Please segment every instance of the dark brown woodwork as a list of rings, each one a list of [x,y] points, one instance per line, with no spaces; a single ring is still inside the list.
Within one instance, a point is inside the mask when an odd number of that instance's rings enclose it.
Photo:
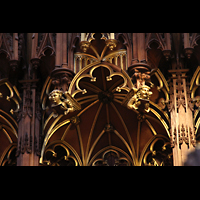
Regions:
[[[187,154],[194,150],[200,140],[200,82],[200,33],[195,33],[0,33],[0,166],[38,166],[42,165],[63,166],[144,166],[183,165],[187,158]],[[142,93],[146,86],[148,96]],[[132,101],[132,107],[128,104]]]

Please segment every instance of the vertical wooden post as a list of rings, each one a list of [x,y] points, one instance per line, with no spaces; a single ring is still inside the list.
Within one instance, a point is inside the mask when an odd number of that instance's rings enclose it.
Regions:
[[[169,70],[169,71],[172,75],[173,84],[172,85],[170,89],[171,90],[170,95],[170,102],[169,107],[171,119],[171,145],[173,149],[173,156],[174,166],[180,166],[184,165],[185,160],[186,162],[187,155],[190,151],[194,149],[195,145],[195,142],[191,140],[191,136],[194,136],[194,130],[193,117],[191,107],[189,104],[192,102],[189,102],[190,94],[189,88],[187,88],[186,79],[186,73],[190,70],[188,69],[175,69],[173,70]]]
[[[37,166],[39,163],[39,158],[36,151],[35,144],[39,142],[39,126],[35,127],[36,119],[36,84],[37,80],[23,80],[19,82],[22,83],[23,87],[23,104],[21,112],[21,116],[18,123],[19,123],[18,139],[17,160],[17,165],[20,166]]]
[[[61,66],[62,62],[62,33],[57,33],[56,36],[56,56],[55,65],[57,66]]]
[[[137,33],[138,50],[138,58],[139,62],[146,62],[146,58],[145,43],[145,33]]]
[[[31,55],[31,59],[36,58],[37,58],[36,47],[37,49],[38,37],[38,33],[33,33],[32,38],[32,42]]]
[[[167,50],[171,50],[171,44],[170,37],[170,33],[165,33],[166,40],[166,44]]]
[[[18,33],[13,33],[13,52],[14,56],[13,54],[13,60],[18,60]]]
[[[62,50],[62,67],[67,67],[67,33],[62,33],[62,47],[63,45]]]
[[[189,40],[189,33],[184,33],[184,48],[189,48],[190,47]]]
[[[133,45],[133,55],[132,64],[134,64],[138,62],[138,58],[137,45],[137,33],[133,33],[132,35]]]

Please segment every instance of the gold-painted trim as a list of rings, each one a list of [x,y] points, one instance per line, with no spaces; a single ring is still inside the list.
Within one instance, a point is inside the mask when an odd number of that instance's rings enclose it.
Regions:
[[[131,164],[135,165],[135,161],[131,159],[131,158],[126,152],[119,148],[115,146],[110,145],[110,146],[105,147],[99,151],[93,156],[88,165],[88,166],[92,166],[91,165],[94,161],[97,156],[103,152],[111,149],[121,152],[124,156],[125,155],[128,160]]]
[[[109,54],[102,58],[104,59],[101,60],[105,61],[109,58],[118,54],[119,55],[121,54],[119,53],[126,54],[127,54],[127,50],[125,49],[121,49],[119,50],[113,51],[113,52]]]
[[[127,161],[128,166],[130,166],[132,162],[125,157],[120,157],[119,152],[115,151],[117,150],[111,149],[106,150],[103,154],[102,157],[97,159],[93,161],[92,166],[95,166],[95,163],[99,161],[103,161],[105,158],[105,156],[107,153],[114,152],[117,156],[119,160],[123,160]]]
[[[10,123],[10,119],[15,125],[17,129],[18,127],[18,125],[15,119],[10,115],[4,111],[0,109],[0,113],[2,113],[6,115],[6,117],[8,117]]]
[[[61,138],[61,140],[64,140],[72,124],[70,123],[64,132]],[[68,118],[67,120],[68,124],[70,120]],[[65,121],[66,121],[66,120],[65,119]],[[68,120],[69,120],[69,121],[68,122]]]
[[[105,132],[105,130],[103,129],[96,139],[92,145],[88,154],[87,157],[86,163],[88,163],[92,153],[97,143]]]
[[[8,139],[10,143],[14,143],[13,142],[9,134],[6,130],[7,129],[2,128],[3,131]]]
[[[129,152],[133,159],[134,157],[134,156],[131,149],[129,145],[126,141],[122,136],[123,135],[119,135],[121,134],[116,130],[114,130],[114,132],[121,140],[125,145],[127,148]]]
[[[163,82],[165,87],[166,87],[167,92],[169,92],[169,87],[167,82],[164,76],[158,67],[156,71],[157,72],[159,76],[159,80],[161,77],[162,82]],[[161,86],[160,90],[162,88]],[[156,73],[155,72],[155,74],[156,74]],[[162,83],[162,85],[163,85],[163,84]]]
[[[90,45],[90,47],[93,51],[97,57],[97,58],[100,62],[101,59],[97,51],[93,46],[94,45]],[[104,48],[105,48],[105,47],[104,46]]]
[[[121,104],[122,104],[123,101],[117,100],[119,99],[114,98],[113,100],[118,103]]]
[[[13,88],[16,94],[20,101],[22,101],[22,100],[18,91],[16,87],[17,86],[13,86]]]
[[[47,145],[46,148],[47,150],[51,145],[56,144],[57,145],[58,143],[58,145],[62,144],[66,146],[66,148],[69,148],[72,152],[77,160],[80,166],[84,165],[83,164],[78,154],[74,148],[68,143],[66,141],[56,140],[52,142]],[[41,164],[43,164],[43,158],[41,155],[39,162]]]
[[[199,81],[200,77],[200,66],[198,66],[194,74],[193,75],[192,80],[191,78],[190,84],[191,98],[193,99],[195,97],[195,93],[197,89],[200,85]]]
[[[170,139],[170,134],[168,128],[169,128],[165,121],[160,115],[160,114],[157,113],[154,109],[150,108],[150,110],[158,119],[162,124],[164,127]]]
[[[98,93],[102,91],[102,90],[94,85],[91,84],[93,83],[83,82],[82,81],[82,85],[87,87],[88,88],[92,91],[96,93]]]
[[[8,144],[10,145],[5,149],[0,158],[0,165],[1,167],[3,163],[2,163],[5,157],[5,156],[9,150],[13,148],[13,147],[16,148],[17,146],[17,144],[15,143],[10,143],[12,144]]]
[[[161,89],[164,93],[166,98],[166,102],[170,101],[169,100],[169,87],[167,82],[164,76],[160,70],[161,69],[157,68],[156,71],[153,72],[152,75],[154,74],[156,77],[159,83],[159,86],[157,86],[157,90],[160,91]]]
[[[195,132],[195,136],[197,134],[200,124],[200,119],[199,117],[195,125],[195,129],[196,127]]]
[[[113,108],[117,114],[117,115],[119,118],[123,126],[129,141],[133,154],[133,159],[135,163],[136,158],[135,160],[136,156],[135,149],[131,138],[130,134],[124,121],[122,117],[117,109],[113,103],[111,102],[110,104]]]
[[[81,151],[81,154],[84,167],[86,164],[84,153],[84,149],[83,144],[81,132],[79,124],[76,126],[76,127],[79,140],[80,147]]]
[[[78,117],[82,114],[88,109],[94,105],[99,102],[99,99],[98,99],[86,107],[77,114]]]
[[[46,126],[50,120],[54,115],[53,111],[46,120],[43,126],[43,134],[44,136],[44,131],[46,127]]]
[[[145,154],[149,146],[150,144],[151,146],[152,141],[156,140],[157,138],[160,139],[164,138],[164,139],[168,140],[170,139],[164,136],[159,134],[160,135],[155,135],[149,139],[149,140],[145,145],[140,155],[139,161],[138,164],[140,167],[142,164],[142,162]]]
[[[17,132],[13,126],[10,122],[11,121],[9,121],[4,117],[1,115],[0,114],[0,118],[4,119],[11,128],[12,129],[14,134],[16,137],[17,139],[18,137],[18,136]]]
[[[200,110],[200,106],[198,109],[194,110],[194,121],[195,121],[198,114]]]
[[[156,107],[156,108],[160,110],[160,113],[161,111],[163,115],[164,113],[164,115],[167,119],[170,124],[170,120],[168,114],[164,111],[156,104],[154,102],[150,101],[150,105],[151,104]]]
[[[58,124],[53,128],[52,129],[50,133],[48,131],[47,134],[48,135],[47,142],[49,140],[54,133],[55,132],[60,128],[65,125],[69,123],[70,123],[70,119],[67,119]],[[62,118],[62,115],[61,116]]]
[[[140,141],[141,129],[141,123],[143,123],[139,120],[138,119],[138,123],[137,128],[138,126],[137,131],[137,142],[136,146],[137,146],[136,152],[137,158],[137,162],[138,164],[139,154]]]
[[[5,85],[8,89],[10,93],[10,94],[11,95],[6,97],[7,101],[10,101],[11,98],[15,103],[17,108],[13,111],[11,108],[11,114],[13,114],[13,112],[18,112],[20,107],[19,102],[20,100],[21,102],[21,98],[19,93],[16,87],[17,86],[12,86],[10,82],[9,82],[7,78],[3,78],[5,79],[1,79],[0,82],[0,86]],[[14,96],[14,91],[15,93],[18,98],[17,100]]]
[[[59,115],[54,121],[51,125],[45,137],[41,151],[41,158],[40,158],[42,163],[43,159],[43,157],[45,148],[47,143],[49,139],[49,135],[51,134],[52,136],[52,130],[55,125],[60,119],[63,115]]]
[[[99,114],[103,105],[103,103],[101,102],[97,111],[95,117],[93,121],[92,126],[90,130],[89,137],[87,142],[86,153],[86,158],[88,156],[89,148],[90,148],[90,144],[93,133],[97,120],[99,116]]]
[[[101,67],[107,68],[109,70],[110,74],[110,75],[106,77],[107,81],[113,80],[112,79],[112,77],[117,75],[123,78],[124,81],[123,82],[122,86],[116,88],[118,89],[115,89],[119,92],[123,89],[125,89],[127,91],[131,90],[126,86],[128,82],[127,76],[125,76],[125,72],[123,70],[123,74],[122,72],[114,72],[112,68],[108,65],[100,63],[94,63],[90,64],[85,67],[80,71],[77,74],[72,81],[69,88],[68,92],[71,93],[75,83],[77,90],[73,92],[72,96],[74,97],[78,92],[82,92],[83,94],[87,92],[87,90],[85,89],[81,89],[79,86],[79,84],[80,80],[87,77],[91,79],[91,81],[96,81],[96,77],[93,76],[93,71],[98,68]],[[87,70],[90,69],[89,74],[85,74],[83,73]]]
[[[97,61],[98,61],[97,57],[94,56],[90,54],[80,52],[76,52],[74,55],[75,59],[78,57],[86,57],[84,58],[88,57],[96,60]]]
[[[152,125],[149,121],[150,120],[145,119],[145,121],[149,127],[153,134],[153,135],[157,135],[157,133]]]
[[[68,94],[69,92],[72,96],[73,97],[75,96],[72,94],[72,90],[74,86],[75,83],[82,73],[89,69],[91,67],[101,63],[102,62],[98,61],[96,62],[90,63],[90,64],[86,66],[76,74],[74,78],[73,78],[68,90]]]
[[[98,100],[98,97],[93,97],[95,98],[91,98],[84,101],[79,102],[80,105],[90,102],[95,102],[93,101]]]
[[[198,86],[197,82],[198,84],[198,80],[196,78],[200,70],[200,66],[199,65],[194,73],[192,78],[190,82],[190,90],[192,90],[195,82],[196,82],[196,83]]]

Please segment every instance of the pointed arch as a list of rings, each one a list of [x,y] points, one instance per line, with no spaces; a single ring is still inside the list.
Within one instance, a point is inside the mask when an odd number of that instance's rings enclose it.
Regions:
[[[42,38],[40,45],[38,48],[38,53],[37,53],[39,58],[42,58],[40,57],[45,56],[44,52],[48,49],[52,50],[51,51],[51,55],[53,55],[55,52],[55,45],[53,40],[53,36],[52,33],[45,33]]]
[[[154,42],[156,42],[158,45],[158,49],[161,49],[163,51],[165,48],[166,50],[166,45],[161,35],[161,33],[147,33],[146,40],[146,45],[145,45],[147,50],[151,49],[150,45]]]
[[[74,52],[77,47],[77,45],[75,44],[79,43],[80,39],[80,35],[79,35],[76,33],[72,33],[71,38],[71,40],[69,44],[68,59],[68,65],[71,70],[73,70],[74,54]]]
[[[127,52],[127,63],[129,67],[131,65],[132,57],[132,47],[131,40],[128,34],[129,33],[118,33],[117,35],[116,33],[116,38],[118,41],[120,37],[122,37],[124,41],[124,43],[122,43],[126,46]]]
[[[8,42],[8,40],[6,36],[6,33],[0,33],[0,53],[2,53],[6,54],[6,58],[9,60],[10,60],[12,55],[11,52]],[[11,36],[10,37],[12,40]]]
[[[150,101],[150,106],[151,108],[149,114],[141,115],[135,110],[129,110],[126,106],[122,105],[123,101],[130,89],[134,87],[130,77],[123,70],[111,63],[105,62],[98,62],[87,65],[79,71],[73,79],[71,83],[68,91],[72,96],[81,106],[81,110],[65,115],[60,115],[55,118],[51,114],[45,123],[44,132],[45,137],[42,149],[40,162],[43,163],[43,157],[47,149],[47,146],[54,141],[63,141],[70,145],[80,158],[82,165],[92,165],[96,160],[103,162],[101,156],[103,152],[102,149],[112,151],[117,151],[115,155],[117,162],[122,159],[126,164],[126,160],[131,165],[140,165],[139,160],[147,142],[154,136],[169,137],[168,130],[168,126],[166,121],[167,117],[156,104]],[[160,90],[165,84],[160,79]],[[155,74],[160,78],[159,69]]]

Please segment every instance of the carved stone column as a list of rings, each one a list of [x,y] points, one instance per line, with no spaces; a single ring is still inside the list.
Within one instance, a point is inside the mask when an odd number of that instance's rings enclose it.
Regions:
[[[170,87],[170,98],[169,102],[168,107],[170,113],[171,123],[171,127],[170,131],[171,137],[171,146],[173,149],[173,156],[174,166],[182,166],[187,158],[187,154],[195,147],[196,143],[194,133],[195,129],[194,131],[193,117],[192,110],[193,110],[190,96],[190,92],[186,79],[187,78],[186,73],[190,70],[188,69],[176,69],[172,70],[168,70],[172,75],[172,81]]]

